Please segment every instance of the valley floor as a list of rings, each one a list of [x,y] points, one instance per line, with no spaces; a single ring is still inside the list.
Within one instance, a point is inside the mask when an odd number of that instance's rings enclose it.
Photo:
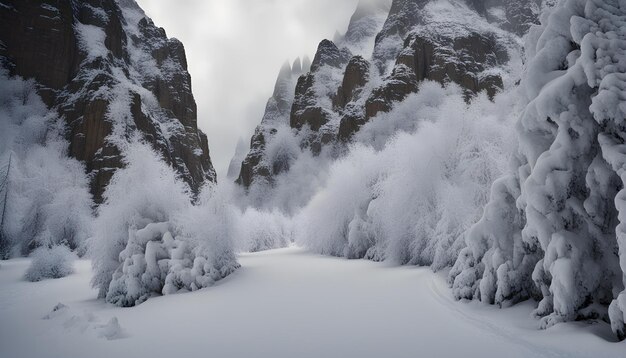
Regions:
[[[26,258],[0,262],[0,357],[163,357],[408,357],[626,357],[626,343],[613,343],[609,326],[604,323],[578,323],[562,324],[545,331],[536,330],[538,323],[529,316],[533,306],[529,303],[502,310],[476,302],[466,303],[453,301],[443,277],[424,268],[396,267],[365,261],[351,261],[314,255],[297,247],[240,255],[241,269],[214,287],[196,292],[154,298],[134,308],[118,308],[95,299],[97,292],[89,288],[91,273],[89,261],[77,261],[77,274],[62,279],[33,283],[23,281],[22,277],[29,263]],[[66,306],[51,313],[59,302]]]

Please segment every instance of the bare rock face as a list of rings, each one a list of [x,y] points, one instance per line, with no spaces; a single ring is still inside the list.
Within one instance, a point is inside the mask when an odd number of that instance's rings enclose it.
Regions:
[[[337,136],[340,141],[344,142],[349,140],[365,122],[365,117],[359,109],[359,105],[353,101],[358,100],[360,96],[364,86],[368,83],[370,74],[370,63],[361,56],[354,56],[350,61],[346,67],[342,83],[333,99],[333,105],[335,110],[342,114]]]
[[[351,57],[351,53],[346,49],[340,49],[332,42],[328,40],[323,40],[319,45],[309,73],[300,77],[297,82],[294,101],[291,109],[290,124],[292,128],[301,129],[304,125],[308,125],[312,131],[317,131],[328,122],[331,116],[331,109],[319,104],[319,96],[314,87],[319,70],[326,66],[337,69],[340,69],[348,63]]]
[[[418,88],[418,79],[412,68],[403,64],[399,64],[395,66],[390,77],[386,80],[384,85],[376,88],[366,102],[366,120],[371,118],[380,112],[386,112],[390,110],[394,102],[402,101],[408,94],[416,92]]]
[[[340,109],[344,107],[358,96],[358,91],[363,88],[369,79],[370,63],[362,57],[357,55],[351,59],[346,67],[342,83],[338,90],[336,95],[333,99],[333,104],[336,109]]]
[[[163,29],[155,26],[133,0],[35,1],[5,0],[0,8],[0,55],[3,64],[12,74],[35,79],[44,100],[64,117],[68,126],[69,154],[85,163],[92,179],[91,190],[96,202],[100,202],[105,188],[116,169],[121,167],[121,148],[137,134],[152,145],[172,167],[177,170],[193,191],[197,191],[205,182],[217,180],[211,163],[206,136],[197,128],[197,109],[191,90],[191,79],[189,74],[183,45],[177,39],[168,39]]]
[[[431,0],[393,0],[388,16],[380,32],[376,35],[373,56],[373,62],[382,74],[385,70],[387,65],[390,61],[394,61],[401,49],[401,45],[409,32],[422,22],[423,22],[421,9]]]
[[[310,128],[315,131],[328,122],[328,112],[323,108],[316,106],[316,95],[313,88],[315,76],[310,73],[299,77],[295,93],[295,99],[291,110],[290,123],[292,128],[300,129],[305,125],[309,125]]]
[[[0,54],[3,58],[3,65],[12,71],[28,78],[37,78],[41,85],[40,94],[47,103],[51,104],[54,98],[53,91],[61,89],[74,77],[78,70],[78,51],[77,40],[73,30],[73,14],[72,3],[65,1],[4,1],[5,6],[0,6]]]
[[[454,38],[443,36],[426,36],[416,33],[410,35],[405,42],[405,48],[397,58],[395,72],[398,66],[407,66],[415,74],[417,81],[430,80],[445,84],[449,82],[453,82],[461,86],[465,92],[468,100],[474,95],[484,90],[492,98],[498,90],[502,88],[502,79],[497,75],[486,73],[487,70],[504,64],[508,61],[507,49],[499,45],[495,37],[490,34],[472,32],[463,36]]]
[[[261,163],[263,156],[266,142],[265,138],[265,134],[262,128],[257,127],[251,141],[251,150],[242,163],[239,176],[236,182],[247,188],[251,185],[254,179],[260,177],[268,178],[271,174],[269,167]]]

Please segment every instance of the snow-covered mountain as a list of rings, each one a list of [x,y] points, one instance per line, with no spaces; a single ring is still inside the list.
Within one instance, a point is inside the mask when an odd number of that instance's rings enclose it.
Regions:
[[[9,70],[9,74],[35,79],[38,91],[48,107],[57,112],[66,122],[70,156],[84,162],[90,177],[91,192],[96,202],[102,201],[102,194],[116,169],[122,167],[122,152],[129,141],[137,135],[149,143],[181,176],[196,193],[205,182],[214,182],[216,177],[209,155],[207,138],[197,127],[197,113],[183,46],[177,39],[168,39],[163,28],[157,28],[133,0],[77,1],[23,1],[3,0],[0,4],[0,55],[3,67]]]
[[[461,87],[467,102],[483,90],[492,98],[504,87],[511,87],[519,78],[522,41],[518,34],[525,32],[537,20],[539,5],[533,2],[521,13],[514,9],[521,7],[519,1],[493,1],[488,4],[478,1],[447,0],[439,1],[396,0],[391,2],[383,1],[361,1],[351,19],[345,36],[336,36],[335,42],[326,39],[320,43],[309,71],[296,66],[291,72],[288,65],[284,66],[278,78],[274,96],[270,99],[264,116],[252,139],[250,152],[243,161],[237,182],[247,189],[252,205],[265,206],[280,177],[287,177],[301,147],[310,153],[318,171],[323,171],[327,164],[340,157],[350,142],[372,144],[372,140],[357,134],[362,126],[378,115],[389,112],[411,94],[417,92],[423,81],[434,81],[443,84],[454,83]],[[284,210],[291,211],[311,198],[304,193],[302,199],[282,205]],[[306,194],[314,191],[301,188]]]

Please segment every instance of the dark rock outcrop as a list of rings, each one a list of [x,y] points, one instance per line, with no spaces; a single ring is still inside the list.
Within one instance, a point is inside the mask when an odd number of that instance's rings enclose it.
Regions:
[[[390,110],[394,102],[398,102],[404,99],[408,94],[416,92],[418,88],[418,79],[413,69],[401,63],[396,65],[390,77],[386,80],[384,85],[373,90],[371,95],[368,99],[365,106],[366,120],[371,118],[380,112],[386,112]]]
[[[342,83],[338,90],[336,95],[333,99],[333,105],[335,109],[341,109],[358,96],[358,92],[369,80],[370,63],[360,56],[354,56],[349,62],[345,70]]]
[[[327,66],[338,69],[343,68],[349,61],[351,57],[351,53],[346,49],[340,49],[332,42],[328,40],[323,40],[319,45],[309,73],[302,76],[298,79],[295,91],[295,96],[291,110],[290,121],[290,126],[296,129],[300,129],[307,124],[312,131],[317,131],[329,121],[331,114],[329,108],[325,108],[319,104],[319,96],[316,92],[314,86],[316,79],[316,74],[322,67]]]
[[[6,0],[0,8],[0,56],[2,63],[14,75],[36,79],[43,99],[64,117],[68,124],[69,154],[85,163],[91,178],[91,190],[96,202],[100,202],[102,193],[116,169],[122,166],[121,155],[123,146],[137,134],[150,143],[196,192],[205,182],[217,180],[211,163],[206,136],[197,128],[197,107],[191,91],[191,79],[189,74],[183,45],[177,39],[168,39],[163,29],[155,26],[133,0],[100,0],[70,1],[54,0],[36,1]]]
[[[327,113],[324,109],[316,106],[316,95],[313,87],[315,79],[315,76],[311,73],[299,77],[296,87],[294,102],[292,106],[290,118],[290,126],[293,128],[300,129],[305,125],[309,125],[312,130],[317,130],[323,125],[328,122]]]
[[[405,42],[405,46],[396,59],[396,64],[390,77],[383,86],[375,90],[368,101],[367,117],[370,118],[380,111],[388,111],[390,104],[404,99],[408,94],[417,91],[417,83],[426,80],[436,81],[442,84],[453,82],[459,85],[463,89],[468,100],[474,95],[485,90],[491,99],[503,86],[502,79],[496,74],[486,73],[487,69],[503,65],[508,61],[508,54],[507,49],[499,45],[494,35],[472,32],[463,36],[453,38],[435,34],[428,36],[417,33],[410,34]],[[382,102],[387,104],[383,106],[378,104]]]

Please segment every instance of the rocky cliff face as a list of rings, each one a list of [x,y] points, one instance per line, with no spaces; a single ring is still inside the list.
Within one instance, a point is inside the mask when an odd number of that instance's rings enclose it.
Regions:
[[[168,39],[164,30],[155,26],[133,0],[37,1],[3,0],[0,4],[0,56],[2,63],[12,74],[36,80],[41,94],[48,106],[57,110],[67,122],[70,155],[85,162],[91,179],[91,190],[96,202],[100,202],[102,193],[116,169],[122,167],[121,154],[126,143],[137,136],[149,142],[196,192],[206,181],[216,181],[216,176],[210,160],[206,135],[197,128],[197,112],[183,46],[177,39]]]
[[[311,65],[308,59],[301,61],[297,59],[292,66],[288,62],[283,65],[278,76],[272,97],[268,100],[263,118],[260,125],[256,129],[250,144],[250,151],[241,164],[241,169],[236,182],[246,187],[250,186],[255,178],[262,178],[265,180],[269,180],[273,174],[272,168],[274,165],[264,158],[265,154],[267,139],[271,137],[277,132],[277,128],[289,124],[289,118],[295,90],[294,87],[299,76],[310,69]]]
[[[391,2],[362,0],[357,8],[344,36],[335,35],[335,41],[324,40],[320,43],[310,71],[306,71],[294,82],[295,73],[291,73],[292,88],[285,87],[280,93],[280,98],[288,96],[290,100],[281,100],[282,108],[276,109],[276,93],[268,103],[268,110],[251,143],[250,153],[244,161],[238,182],[247,188],[255,182],[272,184],[277,173],[271,167],[288,168],[293,163],[267,163],[277,158],[269,156],[265,148],[279,126],[289,126],[301,147],[317,156],[325,150],[335,157],[340,156],[345,143],[351,142],[361,127],[382,112],[387,112],[411,94],[417,92],[421,81],[430,80],[444,85],[452,83],[460,86],[468,102],[479,93],[484,92],[491,98],[509,81],[507,67],[511,58],[510,50],[521,48],[521,37],[537,19],[539,7],[534,0],[530,4],[517,0],[463,1],[395,0]],[[287,68],[281,71],[278,82],[286,84]],[[281,117],[281,121],[267,121],[267,117]]]

